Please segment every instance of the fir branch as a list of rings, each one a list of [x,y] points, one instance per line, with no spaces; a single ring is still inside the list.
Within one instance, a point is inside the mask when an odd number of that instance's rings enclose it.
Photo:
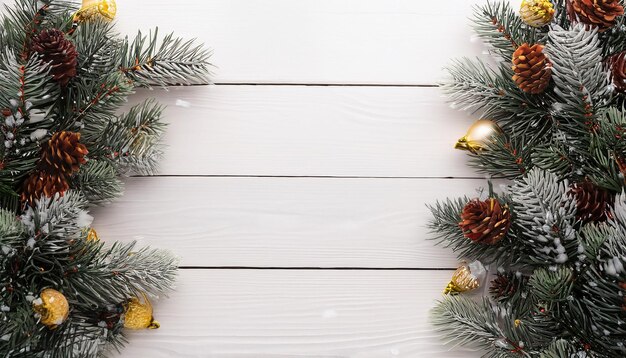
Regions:
[[[543,136],[551,126],[550,111],[546,108],[544,100],[525,93],[519,89],[512,79],[513,74],[510,68],[501,64],[497,72],[491,69],[480,60],[461,59],[455,62],[447,68],[451,78],[442,84],[443,91],[448,96],[452,106],[476,114],[480,117],[494,119],[506,132],[518,135],[524,135],[531,139]]]
[[[99,131],[93,130],[91,135],[85,139],[91,142],[90,146],[93,150],[93,157],[109,161],[117,168],[118,173],[125,174],[132,172],[149,175],[156,171],[161,152],[159,146],[161,137],[166,126],[162,121],[163,107],[152,100],[148,100],[133,107],[126,113],[109,123]]]
[[[539,42],[545,37],[545,33],[540,30],[536,31],[531,28],[522,21],[515,10],[513,10],[508,2],[499,2],[487,1],[486,5],[477,6],[474,12],[475,16],[472,20],[475,31],[478,35],[486,44],[490,45],[494,52],[503,59],[509,61],[512,57],[513,53],[518,47],[524,43],[533,44]]]
[[[524,345],[530,343],[528,337],[522,339],[512,332],[513,324],[505,325],[501,324],[500,316],[508,316],[508,312],[490,303],[487,299],[477,302],[467,297],[461,296],[446,296],[432,311],[432,321],[435,327],[448,342],[452,341],[457,345],[465,345],[476,346],[488,352],[483,357],[500,357],[505,358],[525,356],[529,356]],[[525,343],[520,344],[521,340]]]
[[[80,296],[80,301],[87,305],[101,306],[113,302],[124,302],[143,293],[156,297],[165,294],[173,288],[177,272],[178,259],[166,251],[148,248],[136,249],[134,242],[129,244],[116,243],[108,248],[101,243],[85,243],[85,251],[81,260],[86,262],[74,273],[67,276],[65,285],[68,291]]]
[[[114,23],[100,18],[95,18],[81,24],[72,35],[71,38],[78,54],[78,65],[77,70],[79,78],[87,77],[91,79],[97,79],[104,73],[111,73],[117,71],[121,60],[121,55],[118,49],[120,41],[117,39],[118,35],[114,27]]]
[[[531,159],[532,147],[532,143],[523,136],[516,136],[509,139],[504,135],[494,136],[491,142],[485,144],[485,149],[471,156],[470,164],[477,169],[479,173],[484,173],[496,177],[513,178],[520,177],[526,174],[533,166]]]
[[[587,137],[589,132],[595,130],[595,115],[598,110],[608,104],[609,90],[608,75],[602,65],[602,52],[596,29],[587,30],[583,25],[579,24],[568,30],[555,26],[549,33],[550,42],[545,49],[552,64],[553,77],[555,84],[555,93],[559,98],[560,107],[557,111],[558,119],[561,120],[561,130],[568,134],[567,139],[571,141],[579,141]]]
[[[531,250],[533,254],[529,259],[539,266],[553,264],[563,264],[576,255],[578,246],[574,225],[576,221],[576,202],[570,198],[568,185],[567,181],[561,182],[555,174],[533,169],[528,175],[514,184],[510,189],[511,209],[515,216],[511,230],[521,233],[516,237],[519,241]]]
[[[131,43],[127,36],[121,45],[121,55],[122,61],[120,70],[139,87],[205,84],[209,84],[210,66],[209,62],[210,53],[201,46],[196,45],[194,40],[185,41],[170,34],[165,36],[159,43],[158,28],[144,37],[140,31]]]
[[[107,161],[90,160],[87,164],[83,166],[79,172],[72,180],[72,187],[81,192],[81,193],[91,204],[102,204],[110,202],[114,199],[122,195],[123,188],[123,184],[118,178],[118,173],[115,167]]]
[[[552,358],[575,357],[579,357],[583,358],[588,355],[576,345],[569,341],[564,339],[559,339],[553,343],[544,350],[539,354],[538,358]]]

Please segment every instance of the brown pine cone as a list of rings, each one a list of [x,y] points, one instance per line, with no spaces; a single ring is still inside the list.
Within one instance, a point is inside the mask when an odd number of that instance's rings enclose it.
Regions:
[[[41,170],[50,173],[61,175],[68,179],[70,176],[78,171],[81,165],[86,163],[85,155],[88,154],[88,150],[83,144],[79,143],[80,137],[80,133],[63,131],[54,134],[42,147],[41,157],[38,165]]]
[[[67,85],[71,78],[75,77],[77,73],[77,58],[78,54],[74,45],[71,41],[67,40],[63,32],[56,29],[41,30],[41,33],[33,38],[31,46],[32,50],[38,53],[42,56],[42,60],[50,65],[50,73],[57,82],[62,86]]]
[[[551,76],[551,66],[550,62],[543,51],[544,45],[536,44],[531,46],[524,42],[514,53],[512,60],[513,65],[512,68],[515,74],[512,77],[513,80],[522,91],[533,94],[537,94],[541,93],[546,89],[550,82]]]
[[[491,245],[498,243],[508,232],[510,225],[510,212],[507,205],[502,205],[496,198],[490,198],[485,201],[480,201],[479,199],[475,199],[466,204],[461,215],[462,220],[459,224],[464,236],[477,243]]]
[[[609,61],[612,80],[615,87],[618,92],[626,92],[626,52],[621,52],[610,57]]]
[[[57,174],[51,174],[41,171],[36,171],[26,179],[23,185],[21,195],[21,202],[29,204],[32,208],[35,204],[35,202],[43,197],[53,198],[56,193],[63,195],[69,188],[68,180],[64,176]]]
[[[570,192],[576,199],[577,207],[576,217],[584,223],[595,222],[604,222],[611,216],[610,211],[613,205],[614,197],[610,192],[595,185],[586,179],[585,181],[572,185]]]
[[[568,0],[567,5],[567,9],[570,20],[575,21],[576,19],[582,23],[598,27],[599,31],[602,32],[614,26],[617,17],[624,14],[624,9],[619,0]]]
[[[498,300],[504,300],[510,297],[517,292],[517,286],[513,278],[513,274],[504,274],[498,273],[495,278],[491,281],[491,285],[489,287],[489,292],[494,299]]]

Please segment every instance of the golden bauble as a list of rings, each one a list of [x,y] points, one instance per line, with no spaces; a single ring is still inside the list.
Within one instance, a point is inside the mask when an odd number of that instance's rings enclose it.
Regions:
[[[115,17],[117,8],[115,0],[83,0],[81,7],[78,12],[74,16],[74,22],[81,22],[90,20],[96,17],[101,18],[107,20],[113,20]]]
[[[125,310],[124,327],[130,329],[156,329],[160,327],[160,324],[153,318],[153,309],[151,303],[145,295],[141,295],[144,297],[138,298],[139,297],[133,298],[125,305]]]
[[[501,135],[503,132],[501,128],[493,121],[486,119],[480,119],[473,124],[468,130],[466,135],[458,140],[454,148],[458,149],[467,150],[475,154],[482,150],[486,149],[489,143],[493,142],[494,137]]]
[[[553,19],[555,11],[553,3],[549,0],[523,0],[520,9],[520,16],[523,22],[533,27],[539,28],[549,24]]]
[[[33,308],[38,315],[40,315],[40,322],[52,329],[63,323],[67,318],[69,314],[69,303],[63,294],[56,290],[48,288],[40,292],[40,297],[33,302]]]
[[[473,290],[480,287],[480,279],[485,273],[485,269],[480,262],[476,261],[468,265],[464,263],[455,271],[450,282],[444,291],[444,294],[456,294]]]
[[[99,238],[97,232],[92,228],[91,227],[88,231],[86,240],[88,241],[97,242],[99,241]]]

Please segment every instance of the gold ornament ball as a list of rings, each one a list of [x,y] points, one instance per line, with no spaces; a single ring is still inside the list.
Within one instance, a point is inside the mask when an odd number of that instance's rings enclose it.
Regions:
[[[520,16],[523,22],[524,22],[530,26],[538,28],[549,24],[553,19],[555,11],[553,3],[549,0],[523,0],[520,9]]]
[[[98,242],[99,240],[99,238],[97,232],[92,228],[91,227],[88,231],[86,240],[89,241]]]
[[[117,9],[115,0],[83,0],[81,7],[78,12],[74,16],[74,22],[81,22],[91,20],[97,16],[106,20],[113,20],[115,17]]]
[[[493,121],[486,119],[481,119],[477,121],[468,129],[467,134],[458,140],[455,146],[456,149],[467,150],[475,154],[482,150],[486,149],[487,145],[492,142],[493,138],[503,133],[502,129]]]
[[[40,297],[33,302],[33,310],[41,317],[40,322],[52,329],[63,323],[67,318],[69,314],[69,303],[63,294],[56,290],[48,288],[40,292]]]
[[[466,264],[462,264],[454,273],[450,282],[444,291],[444,294],[449,294],[453,295],[473,290],[481,286],[480,284],[478,275],[472,273],[470,266]]]
[[[147,297],[144,294],[141,299],[136,297],[129,300],[125,307],[124,326],[125,328],[137,330],[142,329],[156,329],[160,327],[160,324],[153,318],[153,309],[151,304]]]

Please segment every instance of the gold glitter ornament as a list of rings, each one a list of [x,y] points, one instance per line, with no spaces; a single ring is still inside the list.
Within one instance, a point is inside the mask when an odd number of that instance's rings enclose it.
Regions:
[[[40,322],[49,328],[54,329],[65,321],[69,314],[69,303],[63,294],[56,290],[48,288],[40,292],[40,297],[33,302],[33,310],[41,317]]]
[[[99,238],[97,232],[92,228],[91,227],[88,231],[86,240],[89,241],[98,242],[99,240]]]
[[[455,146],[456,149],[467,150],[475,154],[482,150],[486,149],[487,145],[492,141],[494,137],[502,134],[503,132],[501,128],[493,121],[486,119],[480,119],[473,124],[468,130],[466,135],[458,140]]]
[[[469,264],[463,263],[454,273],[450,282],[444,291],[444,294],[448,294],[455,295],[464,292],[470,291],[480,287],[480,278],[485,275],[485,270],[481,263],[477,261]]]
[[[142,329],[158,329],[161,325],[153,318],[153,309],[151,304],[145,294],[144,294],[142,298],[133,298],[125,305],[124,326],[125,328],[137,330]]]
[[[102,18],[109,21],[114,19],[116,14],[116,4],[115,0],[83,0],[82,5],[78,12],[74,16],[73,21],[76,23],[87,21],[92,19],[96,17]]]
[[[553,3],[549,0],[523,0],[520,9],[520,16],[523,22],[533,27],[539,28],[549,24],[553,19],[555,11]]]

